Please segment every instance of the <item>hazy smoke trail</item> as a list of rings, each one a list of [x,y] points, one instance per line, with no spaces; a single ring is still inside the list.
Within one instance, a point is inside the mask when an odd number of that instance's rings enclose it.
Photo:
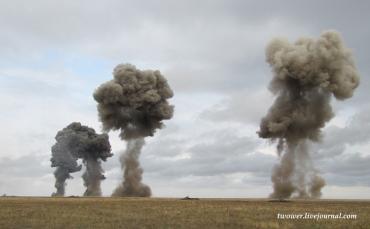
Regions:
[[[268,46],[266,50],[267,61],[272,67],[274,75],[269,88],[277,97],[268,113],[261,121],[259,134],[260,138],[268,138],[272,140],[278,140],[277,150],[280,157],[280,164],[273,169],[272,179],[274,191],[270,196],[274,198],[289,198],[294,194],[298,197],[320,198],[321,190],[325,183],[313,166],[307,146],[307,140],[318,142],[321,137],[321,129],[334,115],[330,103],[332,95],[337,99],[342,100],[352,97],[354,89],[359,85],[359,77],[350,50],[345,47],[338,33],[334,31],[326,31],[318,39],[302,38],[292,44],[283,39],[275,39]]]
[[[100,160],[105,161],[107,158],[112,156],[109,141],[108,134],[96,134],[95,130],[86,126],[81,125],[80,123],[74,122],[69,125],[65,128],[57,133],[56,138],[56,143],[52,148],[52,159],[51,157],[52,167],[58,167],[54,173],[56,180],[55,186],[58,192],[51,194],[54,196],[63,196],[65,192],[65,183],[66,179],[71,178],[70,173],[80,171],[82,166],[77,164],[77,159],[81,158],[86,167],[85,173],[83,174],[84,184],[87,188],[84,195],[91,196],[101,196],[100,181],[105,178],[100,164]]]
[[[141,183],[143,170],[140,167],[139,160],[139,156],[142,148],[145,143],[144,138],[134,139],[128,140],[126,152],[120,156],[120,160],[122,167],[124,171],[124,176],[123,183],[119,186],[116,189],[112,195],[115,196],[139,196],[146,197],[151,195],[151,191],[149,187],[145,184]]]
[[[105,177],[103,174],[103,170],[101,167],[101,162],[94,158],[88,158],[83,160],[84,165],[85,163],[86,169],[82,177],[84,181],[84,185],[86,188],[86,192],[85,190],[84,196],[101,196],[101,187],[100,189],[101,180],[105,179]]]
[[[144,137],[149,136],[153,136],[155,130],[163,126],[162,120],[171,118],[173,114],[173,106],[169,105],[167,99],[172,97],[173,93],[166,80],[159,71],[155,71],[147,70],[143,71],[139,70],[134,66],[129,64],[120,64],[114,69],[113,73],[114,79],[105,83],[98,87],[94,94],[94,98],[98,103],[98,107],[99,117],[103,125],[103,130],[107,131],[114,130],[121,130],[120,138],[128,141],[126,150],[120,160],[122,169],[124,169],[123,182],[113,193],[114,196],[150,196],[151,192],[149,187],[141,183],[143,170],[140,168],[139,159],[141,149],[144,144]]]

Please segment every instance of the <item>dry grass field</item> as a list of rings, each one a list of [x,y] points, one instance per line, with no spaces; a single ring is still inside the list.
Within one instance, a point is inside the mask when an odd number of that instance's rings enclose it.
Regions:
[[[73,198],[1,197],[0,202],[0,229],[15,228],[66,228],[70,229],[76,228],[183,228],[295,228],[370,228],[370,201],[336,201],[332,200],[310,201],[297,200],[285,202],[274,202],[263,199],[213,199],[187,200],[156,198]],[[357,219],[277,219],[277,214],[302,214],[308,213],[333,214],[357,214]]]

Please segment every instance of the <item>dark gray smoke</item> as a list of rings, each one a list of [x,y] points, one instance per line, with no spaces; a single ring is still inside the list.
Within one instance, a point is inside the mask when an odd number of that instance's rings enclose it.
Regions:
[[[162,120],[169,119],[173,116],[173,106],[166,101],[174,95],[163,75],[158,71],[147,70],[143,71],[139,70],[134,66],[129,64],[121,64],[116,66],[113,72],[114,79],[107,82],[98,87],[94,94],[94,98],[98,103],[98,107],[99,117],[103,125],[103,131],[120,130],[120,138],[127,141],[127,147],[125,152],[120,158],[121,166],[124,171],[123,177],[123,181],[113,193],[113,196],[150,196],[151,192],[150,188],[141,182],[143,171],[140,166],[139,159],[141,149],[144,144],[144,137],[153,135],[156,130],[162,128],[163,125]]]
[[[55,184],[56,192],[52,193],[52,196],[64,196],[65,192],[66,179],[72,178],[71,173],[76,172],[81,170],[82,165],[78,165],[76,157],[68,150],[67,150],[64,142],[68,141],[66,137],[62,134],[58,134],[56,137],[57,143],[52,146],[52,150],[51,167],[57,167],[54,172],[55,180],[56,178]]]
[[[65,128],[57,133],[55,138],[57,142],[52,148],[52,159],[51,157],[52,167],[57,167],[54,173],[56,180],[55,186],[57,191],[51,195],[56,196],[64,196],[65,190],[65,183],[66,179],[71,178],[70,173],[80,171],[82,166],[77,164],[77,159],[81,158],[86,168],[86,170],[83,175],[84,184],[86,188],[84,195],[87,196],[101,196],[101,191],[100,186],[101,180],[105,179],[101,165],[101,160],[105,161],[107,158],[112,156],[111,152],[111,148],[107,134],[97,134],[94,129],[84,126],[77,122],[73,122]]]
[[[321,190],[325,183],[324,179],[320,177],[311,160],[307,144],[308,140],[318,142],[321,138],[321,130],[334,115],[330,103],[331,97],[342,100],[352,97],[354,91],[359,84],[359,76],[350,50],[345,47],[339,34],[334,31],[326,31],[318,39],[306,38],[301,38],[293,44],[283,39],[275,39],[267,46],[266,53],[267,62],[271,65],[274,75],[269,88],[277,97],[267,115],[261,120],[259,133],[260,137],[278,141],[277,150],[280,157],[280,164],[273,169],[272,180],[274,190],[270,197],[282,199],[295,195],[301,198],[320,198]]]

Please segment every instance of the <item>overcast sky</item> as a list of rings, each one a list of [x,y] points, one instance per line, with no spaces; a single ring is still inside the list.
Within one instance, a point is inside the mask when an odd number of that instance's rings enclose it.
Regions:
[[[151,186],[154,196],[245,197],[267,197],[272,191],[270,177],[271,169],[278,161],[273,145],[257,137],[258,123],[274,100],[267,87],[272,75],[264,56],[266,44],[275,37],[285,37],[292,41],[302,36],[318,37],[322,31],[330,29],[339,31],[347,46],[352,49],[361,78],[361,84],[351,99],[339,102],[332,101],[336,117],[325,127],[323,143],[310,147],[315,165],[327,182],[327,186],[323,190],[323,198],[370,198],[370,104],[369,86],[370,32],[367,24],[370,20],[370,1],[351,1],[244,1],[173,1],[169,0],[147,1],[132,1],[114,0],[100,1],[0,0],[0,143],[2,147],[0,154],[0,194],[17,195],[50,195],[54,190],[53,170],[50,166],[50,148],[55,142],[56,132],[73,121],[77,121],[101,131],[101,125],[97,117],[96,104],[92,96],[94,89],[100,84],[112,78],[112,70],[118,63],[132,63],[140,69],[159,69],[168,80],[175,93],[171,103],[175,105],[174,118],[165,122],[166,128],[158,131],[154,137],[148,139],[141,156],[145,183]],[[102,184],[103,194],[109,196],[118,183],[121,176],[118,154],[125,149],[125,143],[120,141],[117,132],[111,132],[110,138],[115,156],[103,164],[107,178]],[[81,173],[75,173],[73,179],[67,181],[66,195],[81,195],[84,190]]]

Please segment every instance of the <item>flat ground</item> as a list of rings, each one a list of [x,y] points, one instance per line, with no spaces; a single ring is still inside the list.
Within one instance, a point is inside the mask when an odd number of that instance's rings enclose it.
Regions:
[[[345,201],[329,200],[311,201],[297,200],[285,202],[273,202],[266,199],[211,199],[187,200],[155,198],[73,198],[1,197],[0,202],[0,228],[66,228],[70,229],[75,228],[180,228],[292,228],[370,228],[370,201]],[[284,214],[303,214],[307,213],[316,214],[356,214],[358,219],[323,219],[319,220],[309,219],[277,219],[277,213]]]

